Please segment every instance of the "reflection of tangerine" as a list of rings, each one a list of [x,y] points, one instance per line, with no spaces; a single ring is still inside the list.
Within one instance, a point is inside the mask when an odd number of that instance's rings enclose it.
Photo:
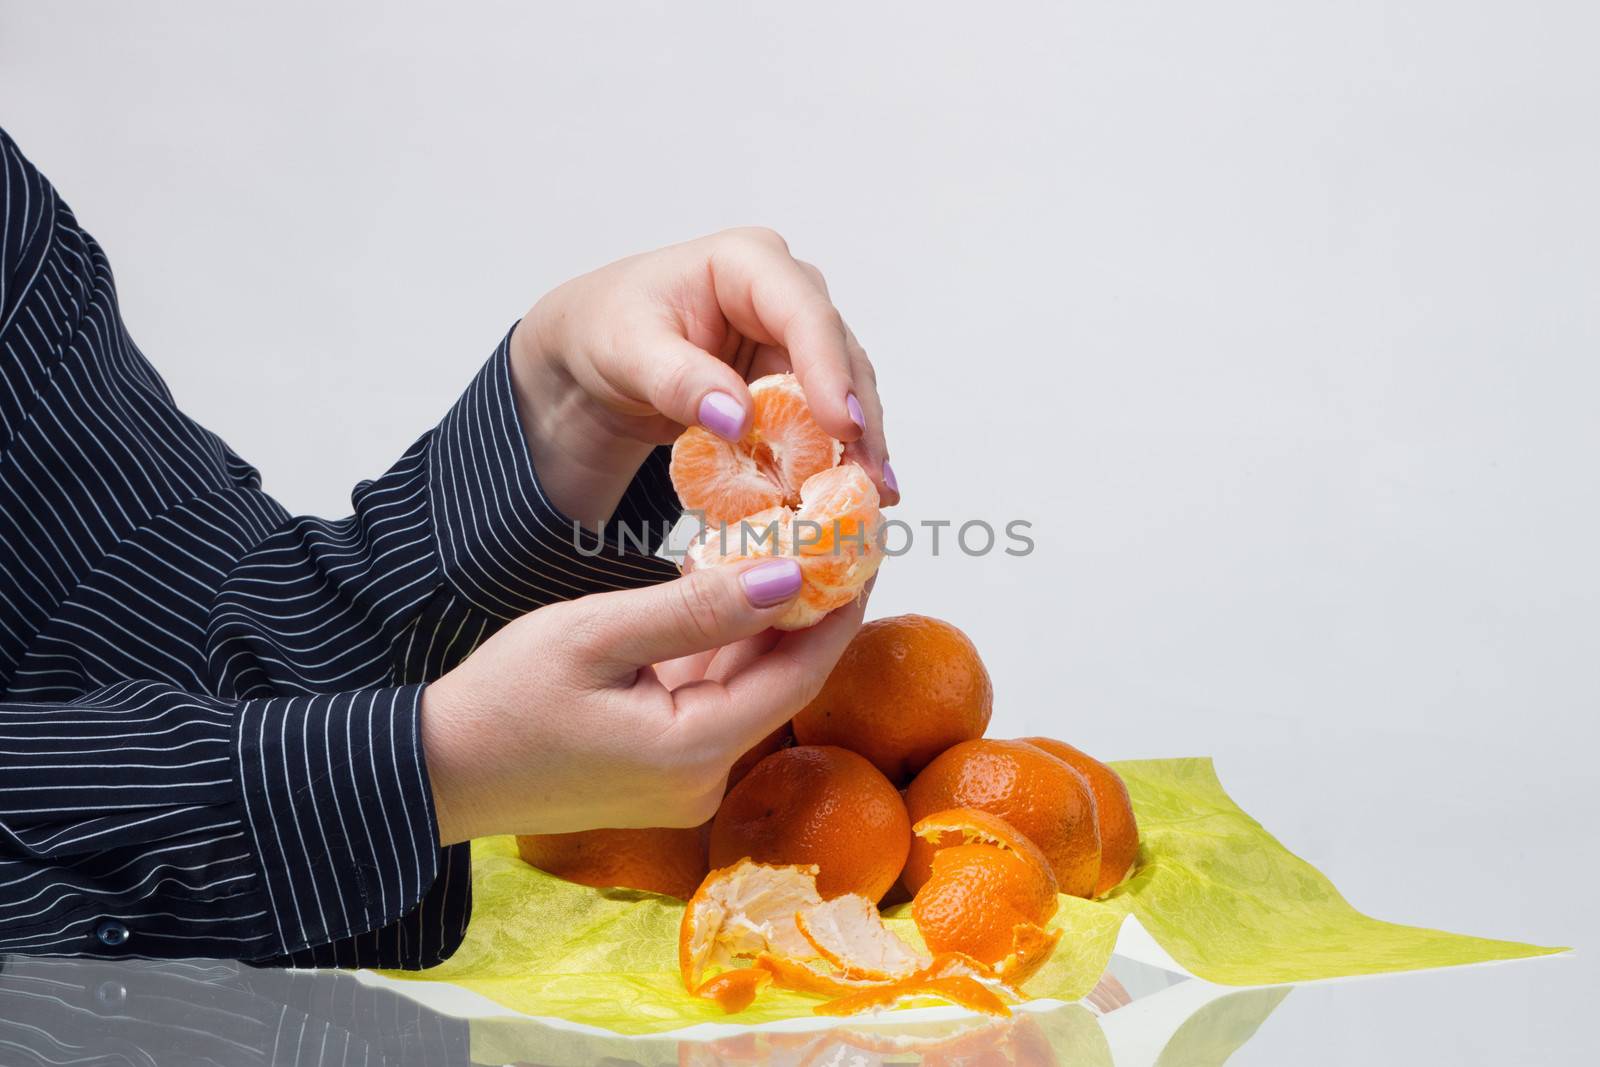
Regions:
[[[750,428],[738,443],[729,442],[701,427],[686,428],[673,445],[670,476],[684,509],[702,512],[710,525],[729,523],[776,506],[795,508],[800,502],[800,489],[808,477],[838,465],[843,446],[813,419],[798,380],[793,374],[776,374],[762,377],[749,385],[754,407]]]
[[[703,514],[707,528],[685,557],[686,571],[733,561],[780,555],[798,559],[805,575],[801,593],[774,625],[785,630],[803,629],[855,598],[881,562],[879,496],[867,473],[854,463],[839,463],[843,445],[826,434],[811,416],[796,377],[788,374],[763,377],[750,385],[755,407],[751,428],[740,442],[730,443],[697,426],[687,429],[674,444],[670,473],[683,507]]]
[[[1036,844],[1050,864],[1061,892],[1086,897],[1093,893],[1100,866],[1099,834],[1093,795],[1084,776],[1064,762],[1031,745],[1015,741],[976,739],[953,746],[930,763],[907,788],[905,800],[911,818],[916,821],[951,808],[974,808],[999,816]],[[913,841],[903,878],[908,889],[917,894],[929,876],[936,843],[919,838]]]
[[[929,949],[934,952],[961,952],[989,965],[999,964],[1018,951],[1018,931],[1039,930],[1058,908],[1056,880],[1041,849],[1005,821],[986,812],[960,809],[940,812],[919,821],[914,828],[919,837],[937,841],[962,840],[934,852],[930,876],[917,893],[912,905],[912,916]]]
[[[766,757],[728,793],[712,823],[710,853],[713,866],[724,867],[746,857],[763,864],[818,865],[817,889],[826,899],[853,892],[877,903],[893,884],[905,860],[910,840],[910,823],[898,791],[862,756],[832,746],[795,746]]]
[[[1101,845],[1101,867],[1094,892],[1096,896],[1104,895],[1121,882],[1132,869],[1138,853],[1138,831],[1127,787],[1118,774],[1106,765],[1067,743],[1048,738],[1034,737],[1022,740],[1062,760],[1083,774],[1095,796]]]
[[[993,693],[991,680],[973,644],[962,631],[947,622],[919,615],[904,615],[867,622],[849,644],[818,695],[793,721],[797,743],[839,745],[865,756],[892,781],[902,785],[948,747],[983,735],[991,717]]]
[[[518,852],[525,862],[568,881],[596,887],[621,887],[645,890],[685,899],[693,894],[707,872],[706,835],[703,828],[600,829],[561,834],[517,836]]]

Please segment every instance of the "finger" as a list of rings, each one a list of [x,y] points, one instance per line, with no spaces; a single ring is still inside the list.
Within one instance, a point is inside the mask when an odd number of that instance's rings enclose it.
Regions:
[[[772,626],[799,591],[802,580],[799,564],[794,559],[780,558],[699,569],[676,580],[641,589],[595,595],[580,600],[599,663],[621,675],[655,663],[689,656],[751,637]]]
[[[884,505],[899,503],[900,494],[893,470],[887,465],[888,453],[884,432],[882,403],[876,385],[876,374],[864,349],[847,325],[846,329],[847,345],[852,365],[852,379],[855,384],[855,393],[863,413],[866,429],[861,438],[847,446],[846,457],[860,464],[875,481]]]
[[[810,629],[784,633],[771,648],[721,683],[703,682],[673,692],[679,727],[693,737],[724,738],[728,748],[748,749],[796,714],[815,696],[861,624],[866,601],[864,596],[831,613]]]
[[[790,255],[782,239],[769,231],[734,231],[720,236],[712,251],[712,276],[718,303],[730,323],[743,334],[786,349],[815,419],[830,435],[847,442],[858,440],[865,426],[852,415],[850,399],[854,389],[843,321],[823,285]]]
[[[787,352],[779,346],[771,345],[758,345],[753,353],[747,374],[749,381],[768,375],[793,372],[793,366]]]
[[[749,427],[753,405],[745,380],[735,368],[667,328],[629,343],[630,351],[623,354],[632,380],[643,383],[644,399],[665,417],[686,426],[698,425],[727,440],[738,441]]]

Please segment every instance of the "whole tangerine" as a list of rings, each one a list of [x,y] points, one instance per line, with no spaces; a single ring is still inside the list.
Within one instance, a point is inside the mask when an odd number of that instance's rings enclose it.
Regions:
[[[898,791],[863,757],[838,747],[801,745],[780,750],[759,762],[726,796],[712,823],[709,856],[713,867],[727,867],[746,857],[760,864],[818,866],[817,889],[826,899],[853,892],[876,902],[881,900],[902,870],[910,843],[910,821]]]
[[[517,836],[518,853],[524,861],[564,880],[595,887],[619,887],[643,890],[688,900],[708,871],[706,834],[703,827],[679,828],[601,829],[559,834]]]
[[[959,628],[941,620],[912,613],[868,622],[851,641],[819,693],[793,720],[794,733],[799,744],[834,744],[862,754],[893,782],[903,784],[950,746],[982,736],[992,715],[993,693],[991,679],[973,643]]]
[[[1093,895],[1100,868],[1099,830],[1094,795],[1085,776],[1061,760],[1032,745],[1017,741],[977,739],[959,743],[938,756],[916,777],[906,791],[906,807],[913,822],[951,808],[973,808],[999,816],[1037,845],[1051,866],[1060,892],[1082,897]],[[920,838],[912,841],[902,880],[914,895],[928,879],[937,843]]]
[[[1139,843],[1137,825],[1128,790],[1120,776],[1108,766],[1069,744],[1046,737],[1030,737],[1022,740],[1062,760],[1083,774],[1095,796],[1101,845],[1101,865],[1094,892],[1097,897],[1106,894],[1127,876],[1136,862]]]

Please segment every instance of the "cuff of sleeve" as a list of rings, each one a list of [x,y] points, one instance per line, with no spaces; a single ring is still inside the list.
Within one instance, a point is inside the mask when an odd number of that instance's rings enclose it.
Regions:
[[[677,566],[652,554],[677,516],[661,449],[654,452],[625,497],[619,516],[628,520],[624,529],[609,523],[603,536],[591,533],[561,513],[546,496],[538,480],[518,416],[510,375],[510,333],[437,429],[429,458],[429,495],[437,547],[445,575],[453,587],[477,609],[506,620],[550,604],[602,591],[638,587],[677,577]]]
[[[435,881],[441,864],[436,821],[420,738],[421,685],[340,694],[252,700],[240,704],[237,736],[245,819],[259,859],[269,907],[283,954],[391,925],[412,910]]]

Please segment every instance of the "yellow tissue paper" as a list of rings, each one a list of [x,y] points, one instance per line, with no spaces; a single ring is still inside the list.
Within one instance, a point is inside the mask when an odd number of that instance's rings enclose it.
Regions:
[[[1101,902],[1065,897],[1052,924],[1066,929],[1054,958],[1026,986],[1030,997],[1074,1000],[1091,991],[1107,964],[1123,919],[1131,913],[1175,960],[1200,978],[1227,985],[1265,985],[1530,957],[1563,950],[1385,923],[1356,912],[1321,873],[1286,849],[1225,794],[1208,758],[1114,762],[1129,787],[1142,838],[1137,873]],[[453,982],[517,1011],[601,1027],[625,1034],[657,1033],[703,1022],[755,1023],[811,1015],[816,999],[769,988],[744,1012],[732,1017],[683,991],[676,957],[681,902],[629,889],[596,890],[566,883],[524,864],[509,837],[478,841],[473,845],[474,912],[466,940],[450,960],[426,972],[384,972],[397,980]],[[920,944],[906,907],[889,912],[888,924],[908,940]]]

